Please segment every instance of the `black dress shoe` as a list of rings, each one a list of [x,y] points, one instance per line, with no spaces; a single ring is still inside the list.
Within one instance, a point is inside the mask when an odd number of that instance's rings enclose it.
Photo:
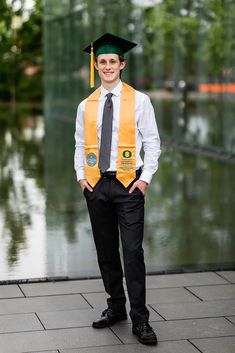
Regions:
[[[156,345],[157,343],[157,337],[151,326],[146,322],[142,323],[134,324],[132,330],[132,331],[136,336],[137,334],[138,340],[139,342],[146,345]]]
[[[122,310],[124,311],[118,313],[114,312],[112,308],[108,308],[102,312],[101,317],[94,321],[92,325],[95,328],[103,328],[108,327],[120,321],[125,320],[127,319],[127,315],[125,310]]]

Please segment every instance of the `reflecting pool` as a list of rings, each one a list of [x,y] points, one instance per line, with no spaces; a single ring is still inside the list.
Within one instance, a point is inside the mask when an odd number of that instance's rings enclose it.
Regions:
[[[83,277],[99,275],[90,225],[84,198],[75,177],[73,166],[74,140],[74,120],[46,119],[46,124],[39,109],[18,108],[17,115],[13,120],[7,107],[2,107],[0,116],[0,280],[6,280],[51,277]],[[147,272],[233,268],[235,264],[235,183],[235,171],[234,164],[199,155],[182,152],[169,146],[163,146],[159,170],[154,177],[146,197],[145,253]]]

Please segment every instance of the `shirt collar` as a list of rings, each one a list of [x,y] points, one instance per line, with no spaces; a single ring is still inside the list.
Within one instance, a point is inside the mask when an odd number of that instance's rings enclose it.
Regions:
[[[110,92],[107,90],[101,85],[101,97],[104,98],[108,93],[112,93],[113,95],[118,96],[121,94],[122,88],[122,82],[123,81],[119,80],[118,84],[114,87],[112,91]]]

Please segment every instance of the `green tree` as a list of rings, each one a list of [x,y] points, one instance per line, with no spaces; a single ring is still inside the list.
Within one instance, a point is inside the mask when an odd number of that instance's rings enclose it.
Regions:
[[[201,22],[200,30],[201,30],[200,36],[202,41],[201,46],[198,52],[198,60],[204,65],[206,65],[210,79],[218,81],[224,81],[225,71],[230,72],[230,78],[234,80],[235,76],[235,67],[234,63],[235,59],[235,2],[230,0],[203,0],[203,19]]]
[[[41,0],[35,0],[34,6],[30,11],[26,12],[25,5],[25,1],[21,0],[20,5],[16,9],[16,4],[15,0],[9,1],[0,0],[0,79],[0,100],[5,101],[11,100],[13,103],[17,100],[41,100],[42,96],[42,9]]]
[[[145,52],[147,57],[153,57],[155,61],[150,67],[160,66],[164,77],[197,81],[199,72],[201,77],[205,77],[210,80],[220,81],[224,81],[224,72],[230,73],[230,79],[234,79],[235,45],[235,3],[231,0],[198,0],[194,1],[186,0],[165,0],[154,6],[145,8],[144,13],[146,44]]]

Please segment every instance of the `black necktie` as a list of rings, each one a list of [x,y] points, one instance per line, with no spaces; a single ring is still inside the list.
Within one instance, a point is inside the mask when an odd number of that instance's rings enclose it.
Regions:
[[[103,116],[102,124],[101,139],[99,157],[99,167],[102,172],[105,172],[110,166],[110,155],[111,151],[112,133],[113,111],[112,93],[107,93],[107,98],[104,105]]]

